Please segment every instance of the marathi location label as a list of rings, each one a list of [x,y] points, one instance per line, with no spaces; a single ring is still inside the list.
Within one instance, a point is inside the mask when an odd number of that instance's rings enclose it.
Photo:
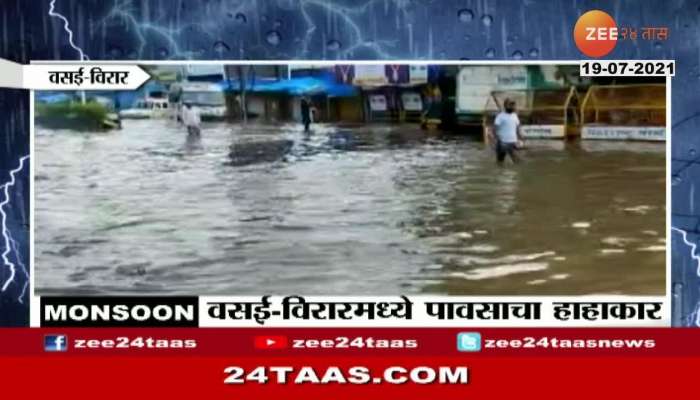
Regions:
[[[149,74],[137,65],[110,64],[106,65],[82,63],[76,64],[43,64],[23,65],[5,60],[0,60],[0,87],[6,87],[36,90],[133,90],[137,89],[151,78]]]
[[[134,65],[35,65],[27,66],[29,72],[25,78],[30,78],[31,89],[52,90],[135,90],[150,79],[150,75],[138,66]]]

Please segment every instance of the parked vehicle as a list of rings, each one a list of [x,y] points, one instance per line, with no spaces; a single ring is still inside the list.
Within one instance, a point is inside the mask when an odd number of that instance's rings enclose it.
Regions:
[[[119,116],[124,119],[140,119],[163,118],[167,118],[169,105],[168,100],[161,98],[145,98],[136,102],[132,108],[125,109],[120,112]]]
[[[170,94],[169,95],[170,107],[174,109],[174,115],[176,115],[178,120],[181,120],[181,112],[183,104],[188,103],[197,108],[203,121],[222,120],[226,117],[226,103],[223,89],[218,84],[199,82],[186,82],[178,85],[172,85]]]

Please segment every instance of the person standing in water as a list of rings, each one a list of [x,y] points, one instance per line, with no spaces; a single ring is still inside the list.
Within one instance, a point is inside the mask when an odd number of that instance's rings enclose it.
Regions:
[[[522,147],[523,142],[520,122],[516,110],[516,102],[510,99],[505,99],[504,104],[504,110],[498,113],[494,121],[494,129],[496,144],[496,153],[498,165],[502,165],[508,155],[514,163],[518,163],[520,160],[516,153],[518,148]]]
[[[311,105],[307,97],[303,97],[301,100],[301,114],[302,122],[304,126],[304,131],[309,132],[311,121]]]
[[[184,107],[182,111],[182,121],[186,128],[189,136],[195,136],[199,137],[201,134],[201,118],[198,110],[189,103],[185,103]]]

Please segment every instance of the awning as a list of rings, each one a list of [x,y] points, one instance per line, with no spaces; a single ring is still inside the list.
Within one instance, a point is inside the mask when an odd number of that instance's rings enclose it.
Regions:
[[[67,102],[73,100],[75,96],[72,94],[61,93],[49,92],[37,92],[36,97],[36,101],[39,103],[44,103],[51,104],[56,103]]]
[[[272,81],[267,81],[245,82],[245,90],[249,92],[258,93],[278,93],[296,96],[305,95],[327,95],[333,97],[343,97],[354,96],[357,94],[357,90],[354,86],[337,83],[327,79],[322,79],[314,77],[301,77],[284,80]],[[227,80],[219,84],[226,90],[235,91],[239,91],[241,85],[239,80]]]

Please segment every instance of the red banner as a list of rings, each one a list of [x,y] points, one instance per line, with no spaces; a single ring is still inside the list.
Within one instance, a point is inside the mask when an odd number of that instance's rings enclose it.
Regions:
[[[690,394],[700,366],[700,331],[673,329],[492,329],[477,330],[433,329],[6,329],[0,332],[0,375],[5,396],[68,398],[180,398],[335,399],[380,398],[426,399],[560,398],[597,396],[602,398],[665,397]]]

